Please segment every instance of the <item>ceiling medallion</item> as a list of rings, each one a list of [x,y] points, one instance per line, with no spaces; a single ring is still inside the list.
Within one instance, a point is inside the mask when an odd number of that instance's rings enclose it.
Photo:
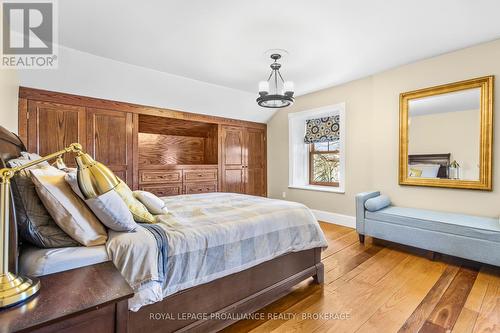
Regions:
[[[261,107],[274,108],[281,108],[289,106],[294,103],[293,93],[294,95],[294,86],[293,82],[284,80],[280,72],[281,64],[277,62],[281,57],[279,53],[274,53],[269,57],[275,61],[270,66],[272,70],[267,80],[259,82],[259,96],[256,100]],[[274,85],[272,94],[270,94],[270,85]]]

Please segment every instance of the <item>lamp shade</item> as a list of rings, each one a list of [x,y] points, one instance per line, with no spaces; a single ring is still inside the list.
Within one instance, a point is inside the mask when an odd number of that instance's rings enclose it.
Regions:
[[[294,83],[291,81],[285,81],[283,85],[283,90],[285,94],[289,95],[293,95],[294,91]]]
[[[268,94],[269,92],[269,82],[267,81],[260,81],[258,87],[259,85],[259,94],[264,95]]]
[[[93,159],[87,154],[80,154],[75,158],[77,163],[78,170],[77,171],[77,178],[79,187],[84,197],[88,199],[97,197],[115,188],[119,184],[119,180],[109,168]]]

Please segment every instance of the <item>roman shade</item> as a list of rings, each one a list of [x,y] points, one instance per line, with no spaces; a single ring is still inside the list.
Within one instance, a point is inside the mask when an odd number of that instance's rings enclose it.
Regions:
[[[310,119],[306,120],[306,133],[304,138],[304,142],[308,144],[312,143],[325,142],[335,142],[339,140],[340,136],[340,118],[338,114],[333,116],[325,117],[314,119]]]

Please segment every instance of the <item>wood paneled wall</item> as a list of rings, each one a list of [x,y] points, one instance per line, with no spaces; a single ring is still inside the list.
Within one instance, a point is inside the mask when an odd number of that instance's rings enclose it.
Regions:
[[[151,171],[174,167],[181,172],[180,176],[195,175],[195,180],[187,178],[177,185],[182,187],[183,193],[199,193],[205,191],[221,190],[260,195],[266,195],[266,124],[191,113],[49,91],[21,87],[19,93],[19,135],[30,151],[44,155],[60,149],[74,142],[78,142],[96,159],[107,165],[132,188],[137,189],[141,183],[140,178],[141,169]],[[74,166],[73,157],[68,155],[65,159],[67,165]],[[242,162],[236,166],[223,162],[238,160]],[[239,182],[231,175],[239,173]],[[233,140],[235,132],[239,139],[239,143]],[[147,186],[161,186],[161,182]],[[159,189],[157,193],[165,193],[168,191]],[[213,174],[213,170],[217,170],[215,176],[207,176]]]
[[[181,164],[218,164],[218,125],[200,122],[157,117],[158,116],[139,115],[138,138],[139,167],[155,165],[159,166]]]
[[[222,126],[220,135],[221,141],[221,190],[227,192],[234,192],[262,196],[267,196],[266,155],[266,130],[232,126]]]
[[[138,133],[139,160],[139,168],[150,165],[157,166],[181,164],[205,164],[205,142],[206,138],[198,137],[178,136],[144,133]]]

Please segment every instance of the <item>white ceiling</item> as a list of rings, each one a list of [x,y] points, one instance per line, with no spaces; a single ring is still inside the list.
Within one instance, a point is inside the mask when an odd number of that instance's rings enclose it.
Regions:
[[[251,0],[246,1],[226,0],[153,0],[147,1],[115,0],[59,0],[59,23],[60,43],[72,48],[120,61],[215,84],[251,92],[257,92],[257,82],[267,77],[270,60],[263,55],[268,48],[282,48],[288,50],[290,54],[284,62],[282,72],[285,79],[294,80],[298,95],[345,82],[403,64],[500,37],[500,1],[496,0],[292,0]]]
[[[466,90],[427,97],[411,100],[409,103],[409,110],[410,116],[418,116],[441,113],[465,111],[478,110],[480,109],[481,97],[481,92],[480,88],[475,88]]]

